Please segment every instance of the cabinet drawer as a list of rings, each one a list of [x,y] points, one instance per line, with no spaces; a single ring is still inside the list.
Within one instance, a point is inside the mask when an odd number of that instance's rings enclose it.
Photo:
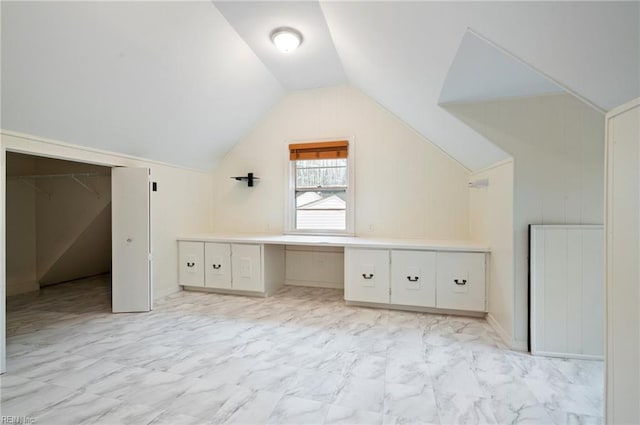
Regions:
[[[391,266],[391,304],[412,306],[435,307],[436,303],[436,252],[394,250],[390,253],[392,257]]]
[[[242,290],[264,292],[265,288],[263,284],[261,262],[262,257],[260,245],[246,244],[231,244],[232,260],[232,288],[235,290]]]
[[[389,260],[389,250],[357,249],[350,248],[345,250],[346,259],[345,276],[345,299],[352,301],[357,301],[379,303],[389,303],[389,279],[390,275]]]
[[[179,285],[194,286],[204,287],[204,242],[191,242],[181,241],[178,243],[179,257]]]
[[[213,243],[207,242],[205,245],[205,287],[231,289],[231,269],[230,265],[231,247],[229,243]]]
[[[481,253],[438,253],[436,265],[437,271],[437,278],[436,305],[438,308],[476,311],[485,311],[485,255]]]

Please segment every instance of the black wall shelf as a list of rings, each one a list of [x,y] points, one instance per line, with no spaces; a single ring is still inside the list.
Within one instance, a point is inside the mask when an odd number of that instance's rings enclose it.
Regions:
[[[254,185],[254,180],[258,180],[261,178],[257,177],[256,176],[255,178],[253,173],[248,173],[247,176],[239,176],[231,177],[231,179],[234,179],[238,181],[247,181],[247,186],[249,187],[253,187]]]

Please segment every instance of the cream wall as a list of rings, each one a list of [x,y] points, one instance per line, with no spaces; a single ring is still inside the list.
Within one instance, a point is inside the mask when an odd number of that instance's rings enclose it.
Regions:
[[[472,103],[446,105],[447,109],[514,157],[514,271],[515,275],[514,298],[514,320],[513,345],[518,348],[526,348],[528,333],[528,237],[527,224],[602,224],[604,199],[604,116],[569,94],[560,94]]]
[[[284,229],[284,213],[288,176],[285,168],[288,163],[287,143],[291,141],[312,140],[340,137],[353,137],[355,141],[355,229],[356,235],[440,239],[468,239],[468,196],[466,187],[469,171],[419,135],[379,105],[356,89],[348,86],[330,88],[302,91],[289,94],[270,111],[259,124],[226,155],[215,174],[215,231],[231,232],[283,233]],[[252,189],[228,177],[253,172],[262,179]]]
[[[473,240],[486,243],[492,248],[489,258],[488,320],[506,342],[513,346],[514,308],[514,243],[513,220],[514,172],[513,160],[508,160],[492,167],[472,174],[471,181],[488,180],[488,187],[469,188],[470,218],[470,235]]]

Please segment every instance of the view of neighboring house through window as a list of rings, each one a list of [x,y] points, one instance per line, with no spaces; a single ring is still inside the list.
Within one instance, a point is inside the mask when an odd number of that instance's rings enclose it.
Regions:
[[[311,142],[290,144],[289,149],[291,165],[291,175],[290,186],[292,190],[289,197],[289,217],[287,225],[288,231],[349,234],[352,232],[351,190],[349,186],[350,172],[349,142],[345,140]]]
[[[295,160],[295,200],[296,204],[295,227],[299,230],[346,230],[346,196],[348,176],[347,169],[347,159]]]

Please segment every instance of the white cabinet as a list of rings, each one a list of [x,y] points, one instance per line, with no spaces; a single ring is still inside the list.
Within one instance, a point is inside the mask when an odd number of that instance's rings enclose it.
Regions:
[[[393,250],[391,253],[391,293],[390,300],[391,304],[413,306],[432,307],[436,307],[436,253],[427,251],[415,251]]]
[[[207,242],[204,244],[205,258],[205,264],[206,270],[204,274],[206,287],[231,289],[231,245],[224,243],[215,243]]]
[[[179,242],[179,285],[204,287],[204,244],[201,242]]]
[[[256,291],[264,291],[264,286],[262,282],[261,259],[261,245],[237,244],[231,244],[232,258],[232,288],[237,290]]]
[[[345,253],[345,297],[346,301],[386,304],[401,306],[434,308],[453,310],[482,312],[486,311],[485,270],[485,253],[439,252],[421,250],[393,250],[354,248],[346,248]]]
[[[383,250],[352,248],[347,248],[345,251],[345,300],[358,301],[376,303],[388,303],[390,283],[389,250]]]
[[[190,287],[199,287],[261,293],[265,295],[276,291],[284,282],[284,247],[276,245],[250,244],[235,244],[219,242],[179,241],[179,285]]]
[[[474,311],[485,311],[485,255],[480,253],[453,253],[437,252],[437,275],[436,304],[437,308]]]

